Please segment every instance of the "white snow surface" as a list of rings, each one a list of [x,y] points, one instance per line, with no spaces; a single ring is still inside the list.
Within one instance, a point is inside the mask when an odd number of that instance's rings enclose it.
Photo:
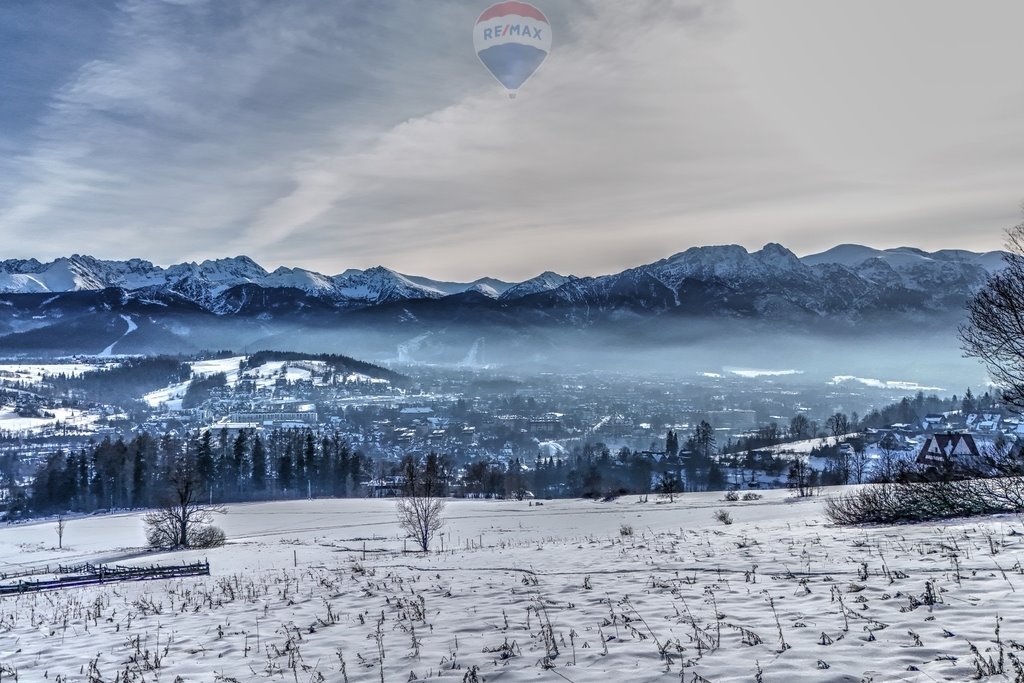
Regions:
[[[21,417],[15,412],[14,407],[9,405],[5,406],[0,405],[0,430],[30,434],[41,430],[58,422],[63,422],[80,430],[91,428],[100,417],[95,413],[69,408],[50,408],[46,410],[54,417]]]
[[[90,363],[71,362],[65,363],[36,364],[32,363],[10,363],[0,364],[0,379],[11,379],[33,383],[39,383],[45,376],[63,374],[70,377],[77,377],[84,373],[96,371],[108,368],[117,363]]]
[[[731,368],[726,368],[727,372],[736,376],[749,379],[755,379],[765,377],[780,377],[798,375],[803,374],[803,371],[792,369],[775,370],[769,369]]]
[[[258,367],[248,369],[241,374],[238,367],[248,356],[237,356],[227,358],[199,361],[191,363],[191,369],[194,377],[204,377],[224,372],[228,386],[234,387],[241,381],[252,381],[258,389],[273,387],[279,378],[290,382],[314,380],[314,373],[318,376],[326,374],[328,369],[325,361],[269,361]],[[143,396],[143,400],[152,407],[163,405],[169,409],[179,409],[183,398],[192,380],[189,380],[150,392]],[[387,380],[379,379],[360,373],[349,373],[335,377],[335,381],[341,383],[359,383],[390,384]]]
[[[127,325],[127,329],[125,333],[99,353],[97,357],[104,358],[112,357],[114,354],[114,347],[123,339],[133,332],[138,329],[138,325],[134,322],[130,316],[121,314],[120,316]]]
[[[934,387],[924,386],[912,381],[894,380],[881,380],[873,378],[864,378],[846,375],[832,377],[831,384],[843,384],[849,382],[855,382],[868,387],[891,390],[908,391],[929,391],[938,392],[945,390],[940,387]]]
[[[212,550],[146,554],[140,513],[70,519],[59,551],[54,521],[0,528],[0,561],[7,573],[86,561],[128,564],[168,564],[209,559],[212,576],[89,587],[0,598],[0,662],[26,681],[86,681],[90,666],[102,676],[91,680],[244,681],[271,680],[357,681],[462,680],[477,666],[480,681],[753,681],[760,667],[764,681],[967,681],[975,676],[972,643],[986,660],[1000,656],[995,634],[997,616],[1007,667],[1024,628],[1024,575],[1012,568],[1024,562],[1021,521],[1011,516],[897,527],[835,528],[825,522],[822,499],[793,499],[784,491],[769,491],[757,502],[724,503],[720,494],[686,494],[671,503],[626,497],[613,502],[549,501],[542,506],[510,501],[452,501],[447,505],[443,552],[405,553],[392,501],[355,499],[234,505],[217,521],[231,539],[226,547]],[[717,509],[729,510],[735,522],[727,527],[712,519]]]

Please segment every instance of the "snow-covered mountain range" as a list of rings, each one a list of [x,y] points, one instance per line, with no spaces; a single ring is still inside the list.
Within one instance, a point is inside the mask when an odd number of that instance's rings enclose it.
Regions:
[[[417,299],[436,299],[472,291],[504,302],[560,290],[562,298],[571,299],[581,291],[591,294],[616,288],[623,282],[648,277],[674,292],[687,281],[730,283],[816,281],[844,273],[874,284],[901,285],[914,290],[926,290],[940,283],[965,280],[974,283],[1002,267],[1003,252],[974,253],[955,249],[930,253],[909,247],[883,250],[857,245],[841,245],[824,252],[800,258],[779,244],[769,244],[754,253],[736,245],[696,247],[657,262],[633,268],[617,274],[593,278],[578,278],[548,271],[524,282],[512,283],[485,277],[469,283],[441,281],[419,276],[404,275],[381,266],[364,270],[350,269],[333,276],[302,269],[281,267],[269,272],[247,256],[177,264],[165,268],[144,260],[111,261],[76,255],[42,263],[34,259],[0,261],[0,293],[29,294],[103,290],[109,288],[174,292],[204,307],[235,286],[252,285],[272,289],[290,288],[334,301],[370,305]]]
[[[668,258],[608,276],[574,279],[525,298],[544,306],[587,306],[589,311],[615,309],[752,316],[821,316],[855,318],[878,312],[937,313],[960,312],[964,301],[1003,265],[1003,252],[976,253],[964,251],[927,252],[911,248],[879,250],[857,245],[843,245],[802,259],[781,245],[770,243],[754,253],[735,245],[692,248]]]
[[[101,350],[123,333],[126,319],[139,323],[128,337],[142,348],[233,342],[242,324],[249,324],[253,337],[294,334],[295,329],[400,330],[394,334],[438,334],[458,328],[464,335],[497,328],[519,336],[541,328],[584,328],[608,324],[624,329],[642,320],[740,319],[771,327],[798,324],[862,326],[883,319],[953,325],[962,317],[964,303],[1003,264],[1003,253],[948,250],[931,253],[909,247],[884,250],[846,244],[802,258],[773,242],[754,252],[735,245],[695,247],[656,262],[597,277],[576,277],[547,272],[518,284],[487,277],[471,282],[451,282],[401,274],[381,266],[326,275],[300,268],[279,268],[270,272],[246,256],[162,266],[144,260],[110,261],[77,255],[43,263],[34,259],[0,261],[0,348],[39,349],[69,336],[94,337]],[[214,325],[229,327],[211,320],[238,320],[215,341],[201,339],[197,330]]]
[[[555,287],[566,281],[566,277],[547,272],[523,283],[510,283],[494,278],[484,278],[468,283],[440,281],[424,277],[404,275],[381,266],[365,270],[349,269],[338,275],[330,276],[300,268],[281,267],[269,272],[247,256],[185,263],[162,267],[141,259],[122,261],[99,260],[90,256],[75,255],[44,263],[34,259],[0,261],[0,293],[15,294],[57,293],[118,288],[128,291],[159,290],[176,293],[200,305],[214,309],[217,298],[235,286],[252,285],[270,289],[298,289],[308,294],[338,302],[368,305],[405,300],[437,299],[454,294],[472,291],[496,299],[512,288],[521,295]]]

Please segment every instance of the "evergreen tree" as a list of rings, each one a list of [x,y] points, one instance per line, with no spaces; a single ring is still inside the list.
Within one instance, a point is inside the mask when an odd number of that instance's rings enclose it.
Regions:
[[[962,414],[966,417],[978,411],[974,396],[971,389],[968,388],[962,400],[961,407]]]
[[[666,455],[674,457],[678,455],[679,447],[678,436],[673,430],[669,430],[666,437]]]
[[[350,493],[348,482],[350,467],[350,455],[347,444],[343,443],[339,443],[337,450],[337,457],[335,463],[333,481],[334,479],[334,490],[336,496],[347,497]],[[335,439],[337,442],[337,435]]]
[[[710,424],[705,421],[701,421],[695,429],[693,437],[694,448],[701,456],[705,460],[710,459],[715,443],[714,431]]]
[[[320,457],[318,458],[317,475],[315,481],[317,495],[335,495],[333,489],[334,462],[335,458],[334,446],[330,438],[326,434],[322,436],[320,443]]]
[[[708,490],[719,491],[725,489],[726,480],[724,471],[717,461],[712,461],[708,469],[707,482]]]
[[[359,489],[362,483],[363,475],[363,457],[361,453],[357,451],[350,457],[349,472],[349,478],[347,486],[348,496],[354,496],[358,495]]]
[[[90,461],[86,454],[84,448],[78,455],[78,463],[77,484],[76,489],[79,501],[79,509],[83,510],[92,509],[92,504],[90,494],[90,474],[89,467]]]
[[[199,442],[196,452],[196,471],[202,487],[208,489],[213,486],[215,479],[215,463],[213,455],[212,436],[209,430],[205,430],[199,438]]]
[[[266,454],[262,439],[257,435],[253,442],[251,453],[251,466],[252,472],[251,477],[253,490],[259,494],[262,494],[266,487]]]
[[[92,500],[92,508],[96,509],[102,506],[106,500],[106,489],[102,473],[101,460],[101,447],[94,447],[92,451],[90,473],[91,479],[89,484],[89,488]],[[105,440],[109,443],[109,439]]]
[[[235,491],[240,495],[245,489],[245,481],[248,474],[247,470],[248,434],[245,429],[240,429],[232,446],[231,473]]]
[[[300,479],[299,484],[300,488],[299,492],[301,496],[302,490],[310,491],[309,483],[315,481],[316,475],[316,449],[315,440],[311,431],[307,430],[304,441],[303,452],[304,469],[300,474]]]
[[[146,447],[149,441],[148,435],[143,434],[133,439],[132,450],[134,451],[132,469],[132,508],[144,507],[148,499],[147,472],[148,468]]]
[[[292,446],[289,442],[285,449],[285,452],[278,461],[277,466],[277,482],[281,492],[286,493],[291,491],[293,483],[293,463]]]
[[[232,481],[231,476],[231,465],[230,444],[227,431],[226,429],[221,429],[218,438],[218,450],[215,467],[216,489],[221,499],[227,494],[230,485]]]

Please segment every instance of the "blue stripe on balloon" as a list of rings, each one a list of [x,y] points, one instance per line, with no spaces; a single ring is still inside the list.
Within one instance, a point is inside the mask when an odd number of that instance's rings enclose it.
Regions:
[[[510,90],[517,90],[537,69],[547,56],[547,52],[532,46],[515,43],[507,43],[482,50],[478,53],[481,60],[504,87]]]

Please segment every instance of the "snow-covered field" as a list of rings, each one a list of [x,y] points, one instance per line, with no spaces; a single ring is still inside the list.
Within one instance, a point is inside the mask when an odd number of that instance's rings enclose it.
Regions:
[[[821,499],[797,500],[773,490],[760,501],[725,504],[718,494],[684,495],[671,504],[628,497],[614,502],[552,501],[539,505],[507,501],[451,501],[442,552],[405,554],[390,500],[335,500],[237,505],[218,521],[230,537],[229,545],[213,551],[136,555],[144,537],[138,514],[79,518],[69,521],[60,552],[52,521],[0,529],[0,559],[6,572],[60,562],[169,563],[209,558],[213,576],[105,586],[0,598],[0,670],[23,681],[397,681],[441,679],[455,681],[815,681],[966,681],[1001,666],[1013,681],[1014,659],[1024,645],[1024,527],[1015,516],[896,528],[846,529],[826,525]],[[726,526],[713,518],[719,508],[730,510],[735,522]]]
[[[273,386],[277,379],[282,377],[290,381],[309,380],[312,373],[307,369],[298,368],[281,361],[269,362],[257,368],[240,372],[239,367],[240,362],[246,360],[245,356],[199,361],[191,364],[193,375],[197,377],[204,377],[219,373],[225,373],[228,386],[235,387],[241,380],[252,380],[258,389]],[[188,380],[147,394],[142,398],[149,405],[155,407],[164,405],[172,409],[179,409],[181,401],[192,381]]]
[[[0,364],[0,379],[25,382],[31,384],[38,384],[48,375],[56,375],[63,374],[70,377],[76,377],[88,372],[92,372],[104,369],[117,364],[112,362],[100,363],[69,362],[65,363],[35,364],[13,363]]]
[[[30,433],[37,432],[53,425],[58,421],[66,424],[71,428],[82,430],[91,429],[99,418],[97,413],[68,408],[52,408],[47,410],[53,417],[22,417],[16,413],[13,406],[0,406],[0,430]]]
[[[259,367],[240,372],[239,365],[247,356],[237,356],[228,358],[200,361],[191,363],[193,375],[197,377],[205,377],[218,373],[225,373],[227,385],[233,387],[243,380],[252,381],[257,390],[273,387],[279,378],[289,382],[304,381],[322,382],[329,369],[325,362],[308,360],[298,361],[269,361]],[[142,398],[152,407],[163,405],[171,409],[179,409],[181,401],[191,383],[191,379],[147,394]],[[359,373],[349,373],[335,378],[338,383],[371,383],[388,384],[387,380],[376,379]]]

